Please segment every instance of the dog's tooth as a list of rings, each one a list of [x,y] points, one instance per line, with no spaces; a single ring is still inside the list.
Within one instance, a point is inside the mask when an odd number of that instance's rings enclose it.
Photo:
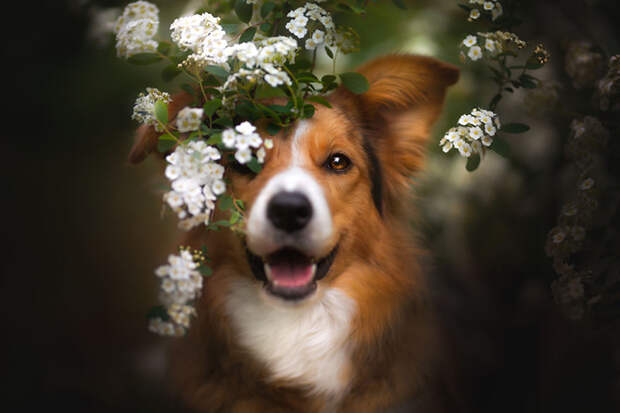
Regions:
[[[271,280],[271,269],[269,265],[270,264],[264,263],[264,269],[267,279]]]
[[[312,276],[314,276],[316,272],[317,267],[316,263],[313,263],[312,266],[312,270],[311,268],[312,274]]]

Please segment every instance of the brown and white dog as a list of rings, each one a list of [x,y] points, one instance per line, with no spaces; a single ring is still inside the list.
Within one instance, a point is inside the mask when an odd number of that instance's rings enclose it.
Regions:
[[[427,288],[419,261],[422,254],[413,241],[408,224],[410,213],[410,177],[422,168],[427,140],[432,126],[441,111],[447,87],[458,80],[458,71],[454,66],[423,56],[393,55],[374,60],[357,70],[368,78],[370,90],[357,96],[340,87],[327,97],[333,108],[317,105],[314,118],[299,121],[275,137],[273,150],[268,151],[263,170],[256,175],[233,170],[229,175],[233,194],[247,204],[245,240],[225,231],[192,230],[182,243],[197,248],[206,244],[215,274],[206,280],[198,308],[198,317],[188,334],[175,345],[171,360],[171,375],[182,399],[193,409],[206,412],[378,412],[424,396],[427,377],[431,377],[438,343],[432,313],[428,307]],[[140,131],[129,160],[138,162],[156,145],[156,132],[145,128]],[[189,102],[187,96],[180,95],[170,107],[170,117]]]

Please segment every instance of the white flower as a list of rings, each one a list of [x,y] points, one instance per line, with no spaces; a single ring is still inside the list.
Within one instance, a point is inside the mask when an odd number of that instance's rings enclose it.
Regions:
[[[157,101],[162,101],[168,104],[171,100],[170,96],[167,92],[162,92],[155,88],[147,88],[146,93],[140,93],[134,105],[133,110],[132,119],[133,119],[143,124],[150,125],[155,125],[157,130],[160,130],[159,125],[154,114],[154,106]]]
[[[237,150],[235,154],[235,158],[240,164],[244,164],[250,161],[252,156],[251,150],[248,147]]]
[[[312,35],[312,40],[317,44],[323,43],[323,42],[325,39],[325,32],[324,32],[321,30],[318,29],[314,31]]]
[[[235,127],[236,131],[243,135],[249,135],[255,132],[256,131],[256,127],[249,122],[245,121]]]
[[[481,139],[482,144],[487,147],[491,146],[493,139],[489,136],[484,135]]]
[[[552,242],[556,244],[563,242],[566,237],[566,233],[564,231],[560,230],[559,230],[553,234],[552,238]]]
[[[496,129],[491,122],[487,122],[489,123],[485,123],[485,133],[486,133],[491,136],[494,136],[496,133]]]
[[[139,53],[152,52],[157,48],[158,43],[152,39],[156,35],[159,24],[159,9],[154,5],[145,1],[137,1],[127,5],[122,14],[116,21],[114,27],[114,32],[116,36],[116,50],[119,57],[127,58]]]
[[[446,153],[451,150],[453,145],[452,144],[451,142],[446,142],[442,147],[443,152]]]
[[[472,9],[470,12],[469,17],[470,19],[475,20],[479,18],[480,16],[480,11],[477,9]]]
[[[480,139],[483,135],[483,133],[480,127],[472,127],[470,128],[469,129],[469,135],[472,139],[476,140]]]
[[[272,149],[273,147],[273,140],[271,139],[266,139],[264,142],[264,147],[267,149]]]
[[[503,14],[503,8],[501,4],[502,3],[496,2],[495,5],[494,9],[492,11],[492,20],[495,20]]]
[[[203,114],[203,108],[194,108],[186,107],[178,113],[176,121],[178,131],[183,133],[184,132],[189,132],[197,130],[200,126],[202,120]]]
[[[471,156],[472,152],[472,147],[467,143],[463,143],[458,149],[461,155],[465,157],[467,157]]]
[[[489,50],[489,51],[493,52],[496,50],[495,43],[496,42],[491,39],[486,39],[485,42],[485,49]]]
[[[587,190],[591,189],[594,185],[594,180],[591,178],[585,178],[579,185],[579,189],[583,190]]]
[[[474,153],[482,153],[482,146],[480,142],[479,141],[475,141],[471,143],[471,146]]]
[[[259,163],[264,163],[265,155],[266,157],[266,152],[264,146],[257,150],[256,155],[256,156]]]
[[[235,147],[236,139],[236,135],[235,131],[231,128],[227,129],[222,132],[222,143],[228,148],[233,148]]]
[[[211,189],[212,189],[213,194],[218,195],[219,195],[223,194],[226,190],[226,186],[223,180],[216,180],[213,184]]]
[[[480,47],[478,46],[475,46],[471,47],[467,55],[473,61],[480,60],[478,59],[482,58],[482,52]]]
[[[469,35],[463,40],[462,44],[467,47],[470,47],[476,45],[477,41],[477,37],[473,35]]]
[[[492,10],[495,6],[493,2],[487,1],[486,0],[483,4],[483,6],[484,10],[488,11]]]

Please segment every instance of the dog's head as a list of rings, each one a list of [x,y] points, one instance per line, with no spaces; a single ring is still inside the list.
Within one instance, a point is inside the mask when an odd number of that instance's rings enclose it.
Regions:
[[[356,95],[341,87],[328,96],[331,108],[317,104],[315,115],[310,119],[300,120],[274,137],[274,147],[268,151],[262,171],[256,174],[233,167],[228,176],[234,196],[243,200],[247,206],[246,224],[247,234],[243,246],[252,277],[256,277],[270,296],[294,302],[299,302],[314,295],[318,285],[331,283],[353,261],[371,257],[373,239],[378,239],[389,223],[398,222],[409,190],[409,179],[422,166],[425,148],[431,127],[441,111],[447,87],[458,80],[458,70],[454,67],[431,58],[418,56],[389,56],[375,60],[357,70],[369,80],[370,88],[366,93]],[[140,160],[153,144],[154,133],[143,131],[132,151],[131,160]],[[175,107],[182,108],[187,102],[177,102]]]

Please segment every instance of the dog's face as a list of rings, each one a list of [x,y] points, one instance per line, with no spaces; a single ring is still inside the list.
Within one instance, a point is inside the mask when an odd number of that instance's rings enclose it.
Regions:
[[[329,97],[332,108],[317,105],[313,118],[299,121],[274,137],[274,147],[269,152],[262,171],[257,175],[232,170],[232,192],[248,204],[246,244],[248,261],[254,277],[263,282],[265,293],[283,300],[298,303],[315,295],[322,285],[333,284],[348,264],[364,257],[364,252],[373,248],[373,233],[380,231],[382,220],[396,219],[399,201],[406,199],[406,182],[409,175],[419,169],[428,132],[441,107],[446,86],[456,80],[458,73],[451,67],[430,59],[406,57],[395,57],[373,62],[360,70],[368,77],[371,87],[365,95],[357,96],[340,89]]]
[[[408,192],[410,176],[421,167],[426,142],[432,125],[440,112],[447,87],[458,80],[458,69],[433,59],[417,56],[388,56],[373,61],[358,70],[369,80],[370,89],[362,95],[355,95],[342,88],[335,91],[328,97],[332,108],[316,104],[316,114],[310,119],[300,120],[273,137],[274,147],[268,151],[262,171],[256,175],[240,168],[231,168],[229,175],[233,195],[247,204],[246,238],[242,241],[250,271],[245,276],[258,279],[257,287],[278,302],[300,303],[316,295],[322,286],[338,283],[338,276],[357,260],[365,260],[373,249],[375,236],[386,229],[385,223],[401,219],[402,205]],[[143,136],[136,144],[130,156],[131,161],[140,160],[148,149],[150,138]],[[186,103],[179,101],[179,110]],[[271,138],[265,132],[262,138]]]

